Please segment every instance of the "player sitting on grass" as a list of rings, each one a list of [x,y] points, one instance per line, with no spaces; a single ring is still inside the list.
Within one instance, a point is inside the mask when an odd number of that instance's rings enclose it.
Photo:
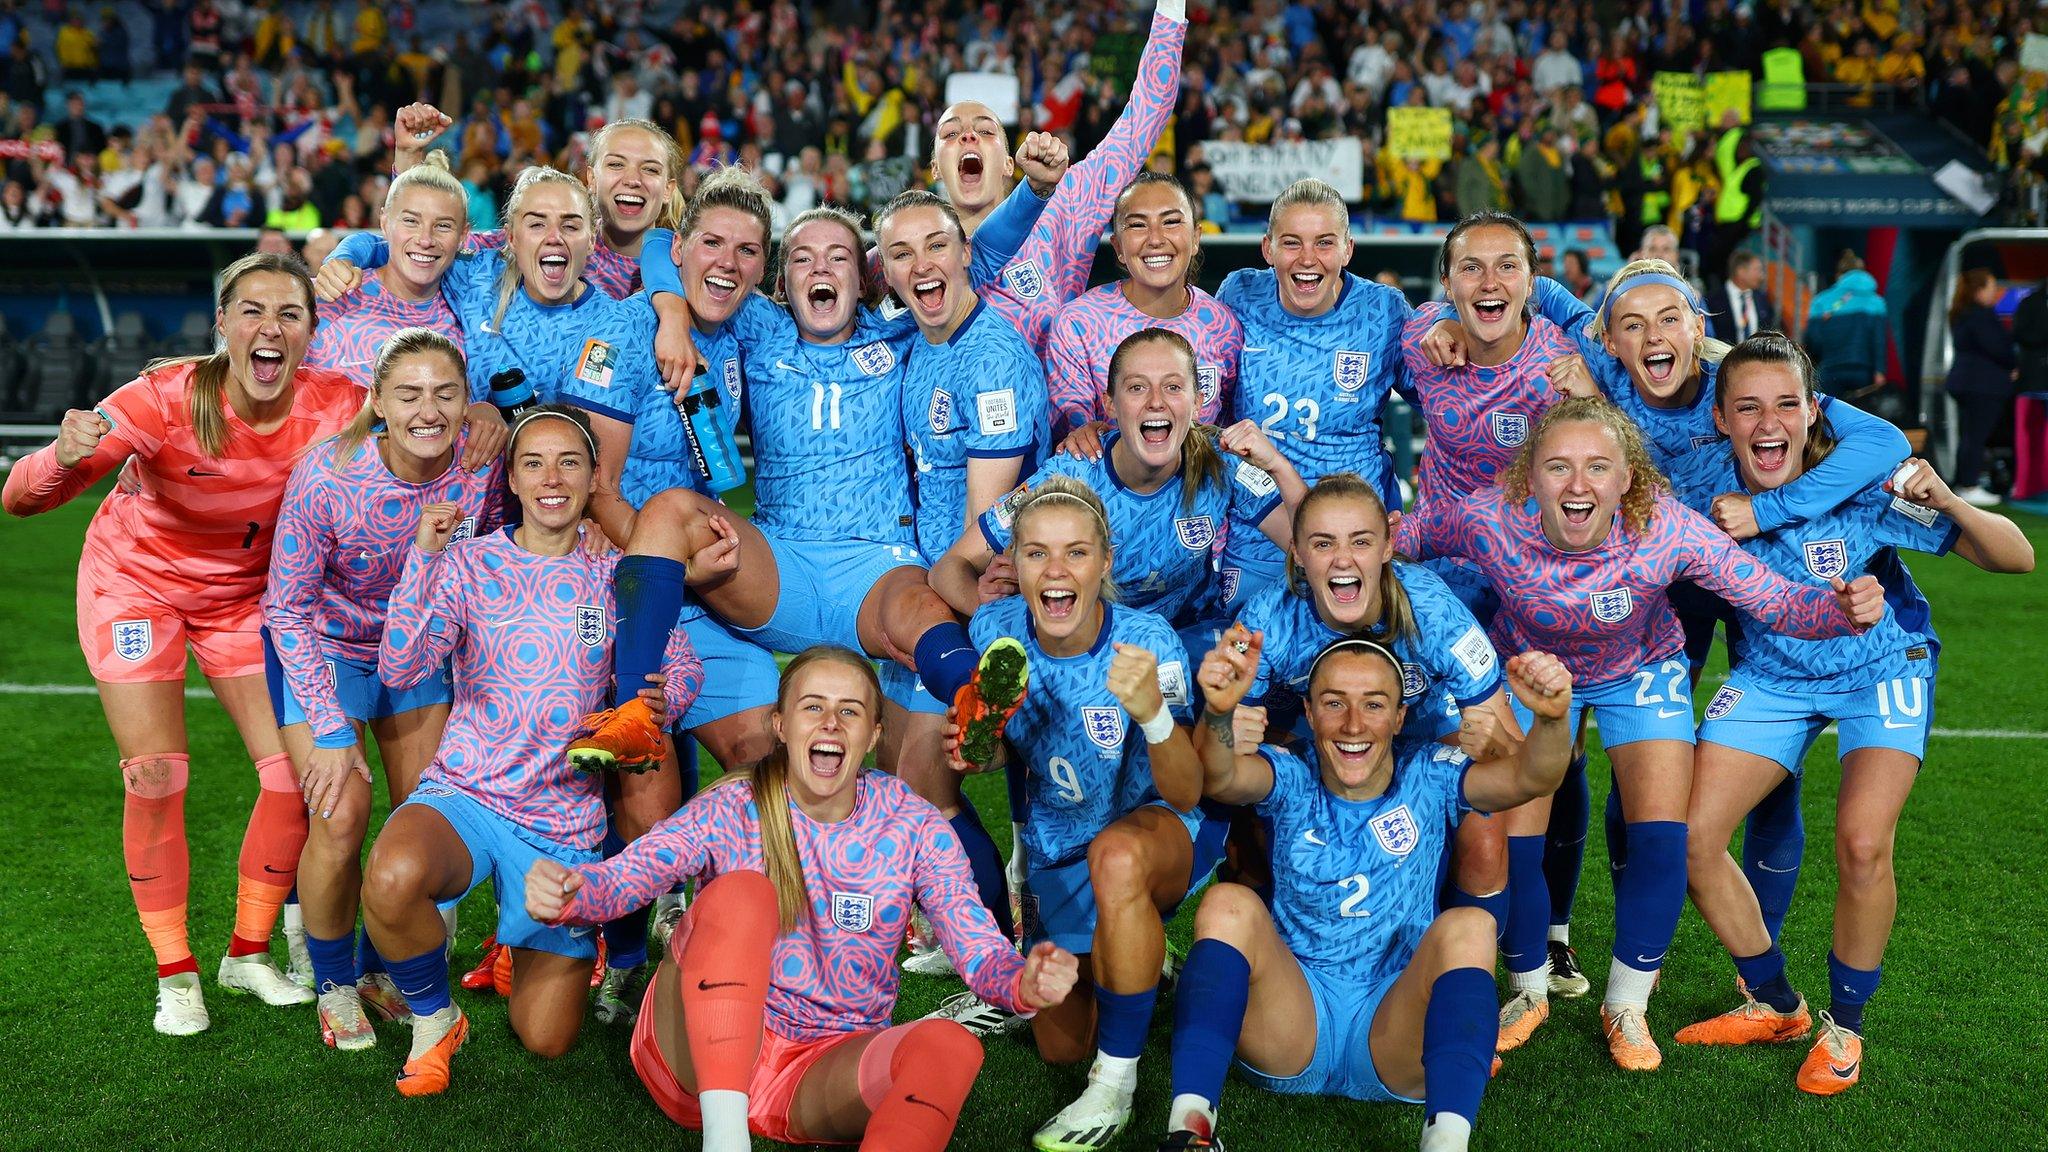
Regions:
[[[1262,638],[1235,625],[1205,660],[1197,678],[1208,703],[1199,734],[1206,797],[1253,807],[1271,826],[1274,882],[1270,908],[1249,888],[1225,882],[1205,895],[1196,913],[1195,936],[1177,993],[1173,1042],[1173,1097],[1163,1149],[1213,1148],[1226,1071],[1233,1057],[1247,1078],[1270,1091],[1424,1103],[1424,1150],[1465,1149],[1490,1072],[1497,1005],[1493,974],[1495,923],[1478,908],[1437,909],[1437,876],[1458,809],[1503,811],[1556,788],[1571,754],[1571,676],[1558,658],[1531,650],[1507,661],[1507,682],[1532,719],[1523,753],[1476,763],[1455,749],[1426,742],[1396,742],[1405,718],[1401,660],[1369,639],[1347,638],[1324,649],[1310,669],[1306,696],[1314,749],[1309,758],[1257,741],[1266,724],[1265,710],[1238,706],[1256,676]]]
[[[915,906],[923,908],[971,987],[1022,1013],[1060,1004],[1076,978],[1075,957],[1048,942],[1019,958],[979,902],[965,858],[938,812],[896,779],[861,766],[880,738],[881,691],[870,662],[847,648],[817,647],[795,657],[784,673],[773,721],[777,742],[770,755],[743,774],[729,775],[610,861],[568,868],[554,859],[537,859],[524,882],[526,913],[541,924],[592,924],[646,901],[686,876],[709,879],[670,941],[638,1017],[630,1051],[634,1067],[659,1107],[680,1125],[703,1130],[706,1152],[745,1152],[751,1133],[786,1143],[853,1143],[890,1152],[937,1152],[946,1147],[983,1059],[979,1043],[956,1023],[926,1020],[890,1027],[898,980],[894,960]]]
[[[488,878],[509,898],[538,858],[594,863],[606,823],[602,781],[573,771],[561,749],[608,693],[613,639],[612,578],[618,555],[586,547],[581,523],[594,477],[595,441],[585,421],[569,409],[546,407],[528,412],[513,430],[508,471],[523,516],[518,528],[452,542],[460,518],[446,505],[425,508],[391,606],[379,654],[379,671],[393,688],[409,690],[448,665],[456,690],[441,748],[418,786],[387,822],[370,856],[364,887],[365,909],[373,940],[413,1014],[412,1050],[396,1085],[403,1096],[430,1095],[449,1088],[452,1059],[467,1038],[468,1020],[450,1001],[447,938],[435,905],[458,899]],[[510,1025],[526,1049],[550,1058],[568,1052],[580,1030],[595,950],[590,933],[535,923],[517,898],[500,899],[496,938],[511,950],[514,977],[509,996]],[[651,693],[669,716],[685,709],[702,682],[702,669],[682,631],[675,631]]]
[[[1700,728],[1690,813],[1689,887],[1694,904],[1730,951],[1744,987],[1743,1005],[1677,1032],[1680,1044],[1739,1044],[1798,1041],[1810,1033],[1812,1017],[1786,976],[1786,961],[1760,914],[1756,895],[1725,848],[1736,823],[1790,774],[1800,774],[1809,748],[1829,723],[1837,723],[1842,779],[1836,825],[1837,892],[1832,950],[1828,958],[1831,1009],[1821,1013],[1822,1033],[1796,1076],[1799,1089],[1822,1096],[1842,1092],[1860,1078],[1864,1004],[1874,994],[1898,903],[1891,855],[1899,817],[1921,767],[1932,718],[1937,653],[1929,607],[1893,551],[1955,552],[1987,572],[2024,573],[2033,568],[2033,548],[2012,521],[1962,502],[1923,460],[1908,460],[1887,485],[1873,487],[1832,511],[1747,540],[1742,549],[1785,579],[1822,587],[1845,573],[1875,571],[1888,587],[1883,619],[1864,634],[1818,642],[1795,641],[1748,617],[1734,642],[1740,664],[1711,700]],[[1817,402],[1812,362],[1790,339],[1770,332],[1741,343],[1723,362],[1714,408],[1728,441],[1704,447],[1673,471],[1681,497],[1704,512],[1724,493],[1764,493],[1788,484],[1827,458],[1834,444]]]

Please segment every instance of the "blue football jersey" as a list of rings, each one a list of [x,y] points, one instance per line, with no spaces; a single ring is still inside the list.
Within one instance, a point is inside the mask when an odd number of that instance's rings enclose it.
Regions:
[[[1084,858],[1091,840],[1111,823],[1159,796],[1152,780],[1148,745],[1141,731],[1105,684],[1116,642],[1141,647],[1156,654],[1161,694],[1177,723],[1192,722],[1191,674],[1178,635],[1161,617],[1123,605],[1104,603],[1102,628],[1096,644],[1084,655],[1062,658],[1049,657],[1038,645],[1027,604],[1018,596],[982,605],[969,624],[973,641],[984,651],[998,637],[1015,637],[1025,645],[1031,664],[1031,690],[1005,727],[1005,738],[1025,769],[1027,809],[1022,838],[1032,868],[1055,867]]]
[[[563,383],[561,401],[634,426],[621,480],[621,494],[636,509],[657,493],[672,487],[690,488],[715,497],[696,467],[684,423],[673,393],[665,390],[651,351],[658,320],[643,291],[618,302],[594,336],[616,355],[617,368],[607,377],[575,375]],[[737,341],[726,327],[712,334],[693,333],[699,352],[725,395],[717,415],[733,428],[742,402],[742,375]]]
[[[753,294],[724,326],[738,343],[755,459],[755,524],[780,539],[837,541],[850,539],[895,544],[914,544],[912,501],[904,446],[901,401],[906,347],[917,331],[908,320],[888,321],[866,308],[850,339],[838,345],[819,345],[802,340],[793,317],[766,297]]]
[[[1102,459],[1091,461],[1064,453],[1047,458],[1026,482],[994,505],[979,521],[988,545],[998,553],[1009,550],[1014,513],[1030,490],[1055,474],[1073,477],[1089,485],[1104,502],[1114,552],[1112,573],[1122,602],[1178,623],[1191,623],[1192,607],[1200,602],[1213,574],[1212,548],[1225,523],[1247,523],[1251,532],[1282,502],[1274,477],[1241,458],[1224,455],[1226,483],[1201,487],[1191,508],[1183,508],[1183,482],[1180,475],[1150,494],[1140,494],[1124,484],[1111,463],[1110,450],[1120,434],[1112,430],[1102,437]]]
[[[1861,634],[1814,641],[1786,637],[1752,618],[1745,616],[1734,655],[1745,672],[1763,682],[1817,692],[1853,690],[1896,678],[1931,675],[1938,649],[1928,605],[1912,581],[1889,579],[1897,547],[1940,555],[1949,551],[1960,531],[1950,517],[1871,487],[1833,510],[1742,542],[1741,548],[1776,573],[1796,583],[1826,587],[1837,577],[1849,582],[1866,573],[1878,575],[1886,587],[1887,611],[1879,624]],[[1678,498],[1704,513],[1716,494],[1743,491],[1731,446],[1723,443],[1702,448],[1672,468],[1672,481]]]
[[[946,343],[932,344],[921,335],[910,342],[903,398],[903,421],[913,458],[918,544],[928,558],[936,559],[950,549],[966,528],[967,469],[970,458],[1021,459],[1020,476],[1027,470],[1049,400],[1043,367],[1020,335],[1001,315],[980,303]]]
[[[1398,488],[1383,440],[1381,413],[1388,394],[1407,390],[1400,338],[1413,311],[1402,292],[1346,273],[1337,305],[1320,317],[1302,319],[1287,312],[1279,303],[1277,274],[1271,269],[1241,269],[1227,276],[1216,297],[1238,316],[1245,334],[1231,418],[1255,420],[1310,486],[1329,473],[1355,471],[1381,493],[1389,508],[1400,508]],[[1233,522],[1226,541],[1225,566],[1236,556],[1267,565],[1280,564],[1281,550],[1256,530],[1256,523]]]
[[[1422,565],[1394,560],[1393,569],[1409,599],[1418,635],[1388,642],[1401,664],[1404,703],[1409,711],[1401,733],[1404,739],[1434,741],[1457,729],[1461,709],[1484,702],[1503,687],[1502,664],[1484,630],[1441,578]],[[1243,607],[1238,620],[1248,629],[1264,633],[1261,663],[1246,701],[1295,710],[1307,690],[1310,668],[1318,652],[1345,635],[1328,627],[1317,614],[1311,600],[1282,584],[1262,588]],[[1363,633],[1368,638],[1388,643],[1384,628]]]
[[[558,305],[539,305],[524,290],[513,290],[501,321],[497,316],[501,277],[511,254],[502,248],[461,252],[443,277],[442,290],[462,324],[471,397],[476,400],[488,399],[490,377],[513,367],[521,370],[539,403],[557,403],[569,379],[608,380],[621,367],[621,357],[641,356],[652,362],[652,344],[612,348],[598,337],[619,302],[586,281],[578,298]],[[344,239],[334,256],[351,260],[366,270],[380,267],[389,259],[388,243],[372,233],[356,233]]]
[[[1254,806],[1270,835],[1273,890],[1270,907],[1281,939],[1303,965],[1366,986],[1404,971],[1424,932],[1437,914],[1439,867],[1448,848],[1449,829],[1465,808],[1462,791],[1469,760],[1454,748],[1432,744],[1405,744],[1395,747],[1396,765],[1386,793],[1369,801],[1348,801],[1331,794],[1312,765],[1281,747],[1266,745],[1259,751],[1274,768],[1274,789]]]

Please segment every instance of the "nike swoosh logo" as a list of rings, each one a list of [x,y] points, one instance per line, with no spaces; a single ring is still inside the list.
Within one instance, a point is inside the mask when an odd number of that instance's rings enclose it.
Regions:
[[[135,883],[144,883],[153,881],[161,878],[161,874],[149,876],[138,876],[133,874],[129,874],[129,879]]]
[[[1659,708],[1657,714],[1660,719],[1665,719],[1674,718],[1685,714],[1690,710],[1682,708],[1670,710]]]
[[[266,864],[262,866],[264,872],[275,875],[292,875],[296,872],[296,868],[278,869]]]
[[[1303,839],[1308,843],[1317,846],[1328,846],[1321,838],[1317,836],[1315,829],[1312,828],[1305,831]]]
[[[1845,1068],[1836,1066],[1830,1063],[1827,1070],[1839,1079],[1847,1080],[1853,1078],[1856,1074],[1861,1062],[1851,1064]]]
[[[951,1119],[951,1115],[937,1105],[921,1099],[913,1094],[905,1096],[905,1102],[926,1107],[936,1112],[941,1116]]]
[[[1638,955],[1636,963],[1645,965],[1660,964],[1666,953],[1659,953],[1655,957]]]
[[[1888,718],[1884,720],[1884,727],[1891,730],[1910,729],[1917,727],[1915,723],[1910,722],[1904,723],[1897,723]]]
[[[1265,346],[1252,346],[1246,345],[1241,348],[1241,354],[1247,353],[1264,352],[1268,350]]]
[[[804,370],[790,365],[778,358],[775,362],[775,367],[780,370],[795,373],[800,373]]]
[[[594,929],[588,925],[584,927],[572,928],[569,929],[569,935],[573,938],[579,939],[589,936]]]
[[[1798,871],[1798,866],[1783,869],[1775,868],[1759,860],[1756,865],[1763,871],[1779,874],[1790,874]]]
[[[711,982],[701,979],[698,983],[698,990],[703,991],[725,987],[744,987],[745,981],[731,981]]]
[[[224,478],[225,474],[223,473],[201,470],[195,467],[188,467],[187,472],[188,477],[197,478]]]

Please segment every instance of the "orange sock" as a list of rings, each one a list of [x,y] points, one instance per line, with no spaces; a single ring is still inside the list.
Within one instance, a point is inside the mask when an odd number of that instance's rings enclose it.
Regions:
[[[145,935],[155,953],[160,977],[198,970],[187,937],[189,858],[183,808],[189,773],[189,756],[182,754],[153,754],[120,761],[124,786],[123,839],[125,864]]]
[[[980,1042],[953,1021],[921,1020],[888,1029],[863,1052],[859,1069],[859,1088],[871,1113],[860,1148],[873,1152],[942,1152],[948,1145],[960,1111],[984,1059]]]
[[[691,933],[677,952],[691,1061],[699,1090],[747,1091],[760,1048],[772,946],[781,928],[775,890],[765,874],[749,871],[725,873],[704,887],[689,911],[690,920],[711,930]]]
[[[255,764],[260,786],[240,852],[235,931],[228,954],[238,956],[265,953],[282,904],[295,883],[298,861],[308,836],[307,813],[288,757],[280,753]]]

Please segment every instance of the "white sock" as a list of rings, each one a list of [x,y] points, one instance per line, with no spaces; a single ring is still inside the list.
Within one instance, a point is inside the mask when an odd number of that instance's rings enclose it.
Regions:
[[[295,902],[289,902],[282,905],[282,930],[288,940],[295,936],[303,940],[305,933],[302,906]]]
[[[702,1118],[703,1152],[750,1152],[751,1140],[748,1131],[749,1098],[747,1092],[730,1090],[708,1090],[698,1093],[697,1099]]]
[[[1536,994],[1539,999],[1547,1000],[1549,973],[1547,966],[1526,972],[1509,971],[1509,986],[1517,993],[1528,992]]]
[[[1118,1087],[1126,1097],[1134,1095],[1139,1057],[1113,1057],[1099,1051],[1090,1072],[1089,1079]]]
[[[413,1016],[412,1041],[409,1058],[416,1059],[425,1055],[453,1029],[459,1017],[459,1010],[452,1004],[424,1017]]]
[[[1428,1119],[1422,1132],[1421,1147],[1425,1152],[1458,1152],[1468,1147],[1472,1128],[1471,1124],[1460,1114],[1448,1112],[1438,1112]]]
[[[1206,1137],[1213,1136],[1216,1123],[1216,1111],[1211,1101],[1196,1094],[1183,1093],[1174,1096],[1169,1109],[1169,1134],[1178,1131],[1194,1131]],[[1197,1128],[1195,1121],[1199,1121],[1204,1127]]]
[[[1553,924],[1549,926],[1547,938],[1550,941],[1570,945],[1570,928],[1568,923],[1565,924]]]
[[[1611,959],[1603,1003],[1608,1008],[1628,1008],[1645,1009],[1657,978],[1657,971],[1643,971],[1626,964],[1617,959]]]
[[[456,938],[458,925],[458,906],[452,905],[439,909],[439,914],[444,926],[447,940],[451,945]]]
[[[1186,0],[1156,0],[1155,10],[1158,14],[1177,22],[1186,23]]]

